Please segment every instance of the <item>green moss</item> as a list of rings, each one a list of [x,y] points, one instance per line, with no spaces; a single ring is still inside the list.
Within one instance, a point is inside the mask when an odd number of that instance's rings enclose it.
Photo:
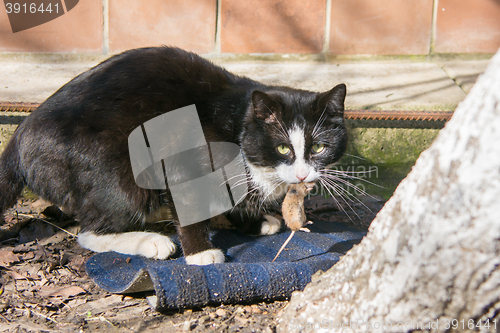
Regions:
[[[400,164],[414,163],[419,156],[421,152],[429,147],[439,132],[439,129],[405,128],[351,128],[349,132],[349,143],[347,153],[353,155],[358,156],[371,163],[377,164],[385,164],[389,165]]]

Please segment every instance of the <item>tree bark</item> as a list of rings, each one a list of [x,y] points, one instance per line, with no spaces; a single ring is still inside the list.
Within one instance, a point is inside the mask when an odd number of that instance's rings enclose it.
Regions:
[[[500,78],[500,51],[493,58],[486,70],[429,149],[422,153],[412,171],[400,184],[394,194],[372,223],[368,235],[333,267],[310,283],[303,292],[293,294],[291,301],[279,320],[278,332],[316,331],[321,332],[405,332],[425,330],[443,332],[453,329],[460,331],[482,330],[495,331],[500,330]]]

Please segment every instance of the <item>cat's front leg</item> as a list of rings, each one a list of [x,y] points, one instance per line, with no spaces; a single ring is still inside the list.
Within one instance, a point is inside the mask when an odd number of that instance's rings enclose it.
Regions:
[[[209,238],[209,220],[185,226],[178,226],[177,230],[184,254],[186,262],[189,264],[200,265],[206,265],[214,263],[222,263],[225,259],[223,252],[219,249],[214,248]]]
[[[260,202],[259,198],[255,196],[248,196],[231,210],[225,214],[226,218],[230,221],[233,226],[243,233],[253,235],[271,235],[280,231],[281,227],[281,220],[273,215],[264,213],[270,210],[270,204]]]

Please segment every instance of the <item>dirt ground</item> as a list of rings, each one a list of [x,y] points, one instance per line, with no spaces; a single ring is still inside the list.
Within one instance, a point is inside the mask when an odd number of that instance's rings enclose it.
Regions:
[[[143,295],[117,295],[107,292],[94,284],[85,271],[85,262],[94,253],[79,246],[75,237],[78,232],[78,223],[68,218],[54,218],[54,210],[40,199],[21,199],[14,208],[7,211],[4,224],[0,230],[0,332],[92,332],[96,331],[117,332],[166,332],[185,331],[200,332],[210,330],[229,332],[275,332],[278,317],[287,304],[287,300],[268,303],[210,306],[199,309],[189,309],[166,313],[159,313],[151,309]],[[306,210],[309,219],[319,219],[349,223],[366,228],[383,204],[379,199],[364,196],[360,202],[350,202],[351,209],[343,203],[343,211],[335,207],[332,200],[317,196],[306,202]]]

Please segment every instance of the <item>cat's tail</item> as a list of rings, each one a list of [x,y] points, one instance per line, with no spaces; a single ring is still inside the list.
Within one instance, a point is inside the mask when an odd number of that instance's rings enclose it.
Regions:
[[[6,209],[14,205],[18,198],[21,194],[25,184],[24,178],[21,174],[19,153],[17,145],[17,141],[14,135],[8,143],[0,158],[0,225],[3,220],[3,214]]]

